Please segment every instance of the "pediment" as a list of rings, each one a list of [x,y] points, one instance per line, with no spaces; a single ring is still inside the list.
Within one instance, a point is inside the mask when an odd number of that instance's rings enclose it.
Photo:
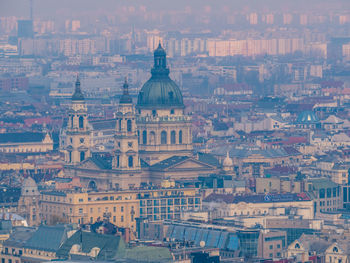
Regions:
[[[77,165],[76,166],[76,167],[81,169],[85,169],[100,170],[100,169],[90,158],[86,160]]]
[[[215,169],[215,167],[213,167],[207,164],[194,159],[187,159],[179,163],[175,164],[167,169],[168,170],[179,170],[188,169],[192,170],[193,169]]]

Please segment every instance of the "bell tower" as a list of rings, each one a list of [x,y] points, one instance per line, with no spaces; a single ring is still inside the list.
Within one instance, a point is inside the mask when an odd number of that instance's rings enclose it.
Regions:
[[[136,124],[135,109],[128,91],[128,84],[126,78],[123,87],[123,94],[120,100],[118,110],[116,114],[116,130],[115,137],[114,150],[113,169],[124,171],[137,171],[141,170],[140,161],[138,151],[138,137]]]
[[[79,76],[77,76],[74,93],[72,96],[72,103],[71,108],[68,112],[68,122],[66,132],[66,141],[64,150],[65,152],[65,162],[68,164],[74,165],[85,160],[86,158],[90,157],[90,138],[91,132],[89,128],[87,116],[87,108],[84,97],[81,90]]]

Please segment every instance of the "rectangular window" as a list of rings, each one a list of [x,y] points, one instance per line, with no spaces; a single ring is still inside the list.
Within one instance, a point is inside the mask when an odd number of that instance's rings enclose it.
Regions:
[[[346,186],[344,189],[343,187],[343,201],[344,203],[348,202],[347,192],[348,193]]]
[[[332,188],[327,188],[327,198],[330,198],[331,196],[331,194]]]
[[[79,208],[79,214],[82,214],[83,213],[83,209],[81,208]]]
[[[113,207],[113,212],[116,212],[116,207]]]
[[[125,207],[121,206],[121,212],[124,212],[124,208]]]
[[[121,216],[121,222],[124,222],[124,216]]]
[[[113,216],[113,222],[116,222],[116,216]]]

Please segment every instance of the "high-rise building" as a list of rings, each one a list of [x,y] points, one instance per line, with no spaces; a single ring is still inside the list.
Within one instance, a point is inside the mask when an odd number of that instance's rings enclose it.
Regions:
[[[18,38],[33,38],[34,34],[33,29],[33,21],[31,20],[19,20],[18,23],[18,29],[17,34]]]

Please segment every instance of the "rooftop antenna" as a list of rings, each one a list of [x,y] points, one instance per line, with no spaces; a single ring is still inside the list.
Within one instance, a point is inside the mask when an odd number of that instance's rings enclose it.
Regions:
[[[30,20],[33,20],[33,0],[29,0],[30,4]]]

